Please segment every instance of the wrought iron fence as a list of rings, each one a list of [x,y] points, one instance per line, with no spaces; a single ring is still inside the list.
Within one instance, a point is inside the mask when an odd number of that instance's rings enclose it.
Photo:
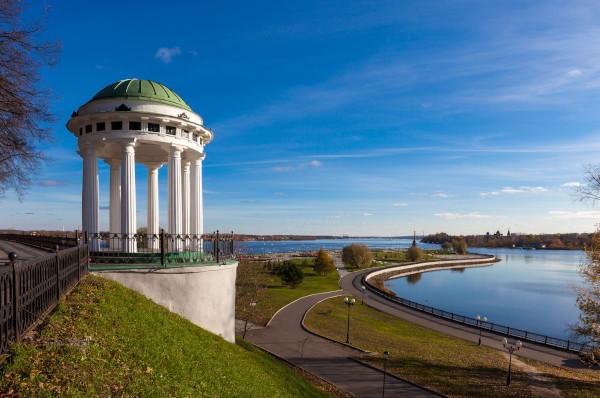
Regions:
[[[164,233],[156,234],[137,234],[131,235],[110,233],[84,234],[84,238],[90,247],[90,267],[117,266],[129,267],[134,266],[172,266],[190,264],[198,264],[219,263],[234,259],[234,234],[223,234],[218,232],[200,235],[184,234],[177,235]]]
[[[75,286],[88,271],[88,245],[82,245],[26,261],[17,261],[5,266],[0,267],[0,355],[3,358],[11,343],[20,341],[22,337],[36,326],[50,311],[55,305],[71,288]]]
[[[58,247],[59,250],[63,250],[68,248],[77,246],[78,242],[77,234],[75,237],[61,236],[50,236],[26,234],[0,234],[0,239],[10,241],[21,243],[53,251]]]
[[[394,294],[381,289],[368,282],[367,278],[363,276],[363,282],[369,289],[386,298],[399,304],[452,321],[492,331],[501,334],[541,344],[559,348],[575,352],[580,352],[584,350],[586,344],[568,340],[552,337],[489,322],[478,321],[477,319],[428,306],[409,300],[398,297]]]

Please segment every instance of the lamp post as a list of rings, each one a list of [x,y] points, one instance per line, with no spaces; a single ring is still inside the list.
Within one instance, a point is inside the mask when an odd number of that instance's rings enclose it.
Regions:
[[[479,339],[478,346],[481,346],[482,331],[480,319],[481,319],[479,315],[478,314],[476,318],[477,320],[479,331]],[[482,321],[485,322],[487,322],[487,318],[484,316]]]
[[[366,287],[363,285],[361,286],[362,294],[362,299],[361,304],[364,305],[364,301],[365,291]]]
[[[350,318],[350,308],[355,304],[355,300],[354,298],[350,299],[347,297],[344,298],[344,303],[348,306],[347,325],[347,336],[346,343],[349,344],[349,336]]]
[[[384,358],[384,366],[383,379],[382,394],[382,398],[386,397],[385,396],[385,384],[386,368],[387,358],[389,354],[389,350],[388,352],[387,350],[383,352]]]
[[[512,359],[512,355],[515,350],[519,350],[522,346],[522,342],[521,341],[513,342],[508,342],[506,338],[503,338],[501,341],[505,349],[507,349],[509,353],[509,366],[506,386],[510,386],[511,380],[511,371]]]

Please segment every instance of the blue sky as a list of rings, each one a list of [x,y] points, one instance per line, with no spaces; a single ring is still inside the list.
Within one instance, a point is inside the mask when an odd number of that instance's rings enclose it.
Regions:
[[[594,231],[599,213],[572,200],[573,186],[582,182],[583,166],[600,160],[600,3],[587,1],[404,1],[168,2],[44,1],[49,4],[47,37],[63,40],[61,62],[56,68],[43,70],[44,79],[58,97],[53,107],[62,118],[55,126],[57,144],[46,151],[55,162],[43,168],[22,204],[11,193],[0,204],[0,228],[39,229],[73,229],[81,224],[81,159],[76,153],[76,140],[64,127],[71,113],[104,87],[125,77],[160,81],[183,97],[213,131],[216,139],[207,145],[203,171],[205,230],[231,230],[242,233],[365,235],[383,236],[441,232],[469,234],[511,230],[525,233]],[[146,170],[138,164],[137,181],[138,227],[146,224]],[[108,226],[108,166],[100,164],[101,229]],[[166,169],[161,170],[161,225],[166,226]],[[42,15],[44,2],[31,1],[26,16]]]

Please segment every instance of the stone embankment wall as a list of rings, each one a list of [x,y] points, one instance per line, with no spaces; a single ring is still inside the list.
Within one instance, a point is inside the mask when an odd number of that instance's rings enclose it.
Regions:
[[[418,273],[425,272],[448,269],[489,266],[501,260],[492,255],[469,255],[466,259],[465,257],[458,259],[442,260],[414,263],[399,265],[392,265],[370,273],[365,278],[365,283],[372,285],[377,288],[388,291],[383,286],[383,282],[392,278],[396,278]]]

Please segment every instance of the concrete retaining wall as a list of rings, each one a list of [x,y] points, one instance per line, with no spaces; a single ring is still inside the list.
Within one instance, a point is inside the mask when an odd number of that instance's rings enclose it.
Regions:
[[[95,271],[94,274],[113,280],[144,295],[156,303],[189,320],[193,323],[209,331],[222,337],[227,341],[235,343],[235,287],[237,262],[221,265],[208,265],[190,266],[178,268],[134,269]]]

